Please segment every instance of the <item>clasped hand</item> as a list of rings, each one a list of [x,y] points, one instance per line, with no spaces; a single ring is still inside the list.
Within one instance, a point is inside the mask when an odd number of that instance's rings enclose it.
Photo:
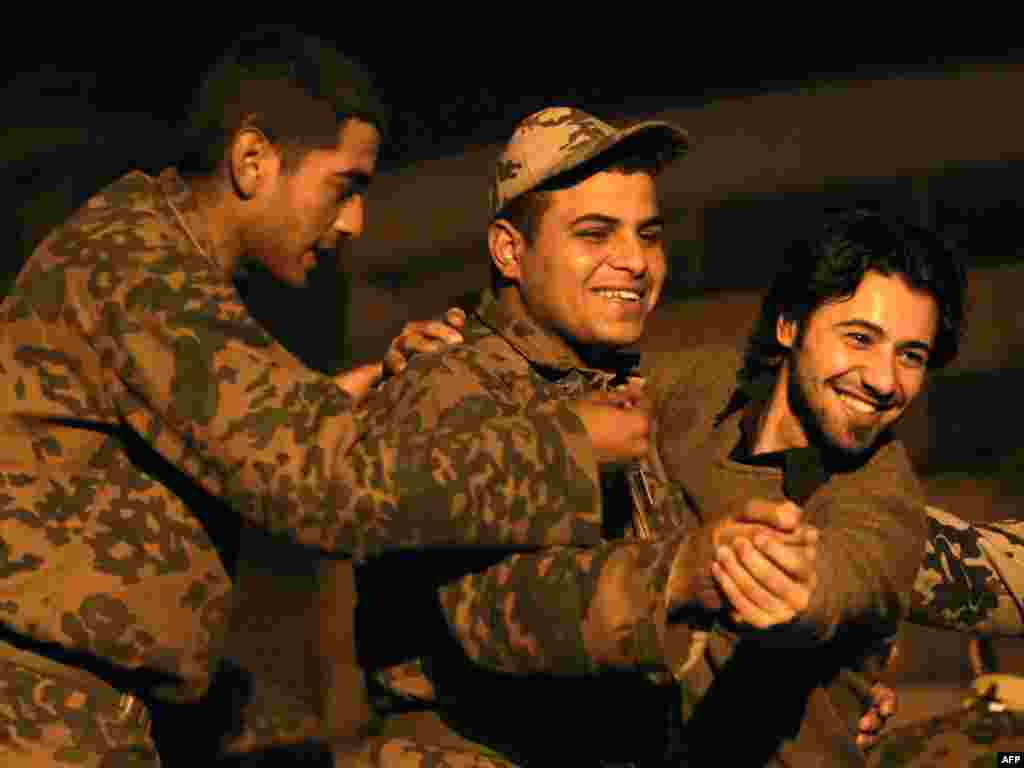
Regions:
[[[738,512],[714,524],[709,569],[716,585],[729,604],[725,607],[729,620],[739,628],[766,629],[787,624],[805,617],[810,609],[817,582],[816,560],[819,530],[801,522],[801,509],[793,503],[754,499],[743,504]]]

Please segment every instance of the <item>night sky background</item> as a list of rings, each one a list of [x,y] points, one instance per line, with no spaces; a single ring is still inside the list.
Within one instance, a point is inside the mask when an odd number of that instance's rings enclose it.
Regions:
[[[580,33],[545,50],[545,36],[539,33],[535,46],[522,41],[528,30],[505,38],[498,33],[411,37],[388,28],[357,28],[349,34],[331,34],[329,25],[322,23],[299,28],[336,42],[340,50],[361,62],[371,73],[393,110],[392,140],[381,159],[382,170],[504,139],[516,121],[538,108],[554,104],[579,106],[605,115],[643,113],[671,107],[695,107],[712,100],[841,80],[946,72],[977,64],[1024,62],[1024,49],[958,44],[953,48],[930,37],[931,51],[918,39],[879,40],[869,37],[840,42],[829,36],[767,34],[753,42],[723,37],[712,46],[690,47],[709,33],[692,31],[644,44],[618,32],[613,40]],[[185,19],[161,20],[158,26],[139,18],[141,34],[127,34],[123,28],[98,25],[79,35],[70,23],[60,32],[49,31],[44,44],[28,49],[9,44],[0,55],[0,62],[8,84],[5,122],[39,119],[38,110],[49,111],[56,120],[75,121],[73,103],[81,103],[81,114],[144,113],[171,127],[178,119],[202,73],[233,38],[230,27],[204,25],[200,31]]]

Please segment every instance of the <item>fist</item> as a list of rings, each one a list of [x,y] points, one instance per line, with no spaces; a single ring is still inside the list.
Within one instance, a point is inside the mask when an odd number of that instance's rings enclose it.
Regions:
[[[650,404],[635,388],[611,392],[595,392],[574,402],[571,406],[584,425],[592,444],[598,464],[602,466],[621,466],[645,457],[649,453],[651,426]]]

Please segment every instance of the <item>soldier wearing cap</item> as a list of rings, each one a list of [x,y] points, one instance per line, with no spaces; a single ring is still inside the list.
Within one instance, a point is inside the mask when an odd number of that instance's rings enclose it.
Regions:
[[[45,239],[26,264],[0,310],[0,638],[0,764],[14,765],[158,765],[150,721],[158,732],[176,702],[196,702],[206,694],[223,648],[240,519],[317,550],[364,559],[391,550],[434,546],[525,549],[597,542],[601,531],[593,451],[567,406],[534,413],[473,437],[490,445],[535,430],[543,453],[509,444],[502,478],[518,491],[515,505],[482,466],[456,509],[436,501],[454,491],[440,466],[462,465],[472,447],[406,422],[401,432],[387,418],[361,419],[357,401],[381,374],[381,364],[334,378],[304,368],[248,312],[231,279],[245,259],[255,259],[283,282],[301,286],[321,251],[342,247],[362,233],[367,185],[374,175],[384,120],[366,76],[351,62],[313,38],[273,29],[242,36],[211,72],[199,94],[192,124],[196,140],[187,164],[154,177],[135,171],[102,190]],[[210,712],[185,709],[188,734],[172,730],[166,743],[203,761],[223,723]],[[392,345],[393,358],[433,336],[422,324]]]
[[[667,484],[651,444],[647,404],[636,377],[637,355],[631,352],[658,297],[667,270],[654,177],[690,145],[686,134],[668,123],[647,121],[621,131],[576,109],[551,107],[522,121],[496,165],[488,241],[494,280],[463,329],[466,344],[413,359],[403,375],[384,385],[367,404],[368,418],[386,418],[460,445],[461,453],[433,463],[448,492],[434,502],[462,515],[482,484],[504,489],[512,525],[535,526],[539,519],[519,508],[518,488],[508,475],[508,463],[528,459],[546,472],[559,472],[600,488],[601,541],[588,548],[559,547],[532,554],[436,552],[382,558],[359,568],[356,634],[376,717],[375,735],[345,755],[339,764],[465,766],[568,763],[576,765],[656,764],[670,754],[680,695],[674,672],[682,675],[703,628],[724,608],[719,601],[709,606],[708,582],[700,580],[716,544],[762,532],[790,552],[795,571],[778,586],[777,599],[789,609],[778,621],[790,620],[812,587],[815,533],[800,524],[792,504],[761,501],[739,503],[705,526],[685,514],[683,500]],[[538,425],[558,421],[585,440],[591,454],[574,466],[548,453],[548,434],[521,430],[524,418]],[[612,450],[603,432],[607,416],[625,447]],[[336,686],[334,698],[352,694]]]

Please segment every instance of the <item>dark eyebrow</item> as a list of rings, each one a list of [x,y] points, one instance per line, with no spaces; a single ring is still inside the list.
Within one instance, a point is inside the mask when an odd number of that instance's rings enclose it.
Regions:
[[[885,338],[887,334],[883,328],[871,322],[861,319],[853,319],[837,323],[833,328],[860,327],[871,331],[878,336]],[[920,349],[930,354],[932,349],[929,344],[919,340],[913,340],[900,344],[900,348],[906,349],[911,348]]]
[[[589,222],[607,225],[608,226],[618,226],[622,223],[620,219],[596,213],[591,213],[578,217],[570,223],[572,227],[584,222]],[[641,222],[639,228],[643,229],[653,226],[664,226],[664,221],[663,217],[659,215],[650,218]]]
[[[619,226],[621,223],[619,219],[596,213],[585,214],[575,219],[571,222],[571,226],[575,226],[582,223],[586,222],[602,224],[609,226]]]

